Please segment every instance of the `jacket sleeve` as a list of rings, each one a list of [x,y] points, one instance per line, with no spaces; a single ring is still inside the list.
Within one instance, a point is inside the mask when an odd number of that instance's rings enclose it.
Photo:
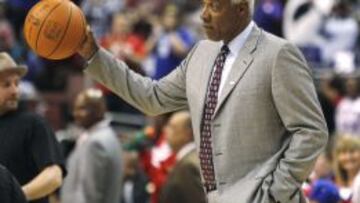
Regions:
[[[272,175],[273,179],[270,189],[270,193],[277,202],[289,202],[299,191],[302,183],[309,175],[316,159],[326,145],[328,138],[328,132],[324,117],[318,101],[311,73],[303,57],[295,47],[289,44],[285,44],[279,52],[272,69],[272,91],[273,99],[279,115],[291,139],[289,146]]]
[[[196,45],[182,63],[173,71],[170,74],[158,81],[154,81],[149,78],[144,77],[130,70],[126,64],[122,61],[115,59],[110,53],[101,48],[88,65],[85,72],[104,85],[136,108],[149,115],[156,115],[187,108],[186,89],[186,71],[188,63],[196,47]]]

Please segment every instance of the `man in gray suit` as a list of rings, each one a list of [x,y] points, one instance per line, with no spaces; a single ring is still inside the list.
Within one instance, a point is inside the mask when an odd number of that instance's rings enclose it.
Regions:
[[[85,72],[108,87],[131,104],[147,114],[154,115],[189,108],[191,114],[195,140],[200,159],[203,183],[210,203],[266,203],[271,202],[296,203],[305,201],[300,186],[308,176],[316,158],[320,154],[327,142],[327,129],[316,94],[310,70],[300,52],[291,44],[259,29],[251,19],[254,5],[253,0],[203,0],[203,9],[202,18],[206,34],[210,40],[201,41],[194,47],[180,66],[167,76],[158,81],[153,81],[136,74],[129,70],[124,62],[117,60],[102,48],[98,48],[90,32],[79,52],[89,63]]]
[[[88,89],[78,95],[75,102],[74,109],[74,117],[77,124],[84,128],[84,131],[78,140],[74,151],[70,156],[68,163],[68,175],[65,180],[61,195],[61,203],[119,203],[122,181],[121,172],[122,174],[122,167],[120,162],[121,158],[121,146],[116,134],[109,125],[110,122],[103,117],[106,111],[105,103],[101,90]]]
[[[172,115],[168,122],[166,129],[166,139],[174,153],[176,153],[176,163],[169,174],[161,190],[160,203],[206,203],[206,197],[202,187],[200,173],[199,171],[200,167],[199,159],[196,152],[196,147],[193,138],[191,119],[189,112],[185,111],[181,111]]]

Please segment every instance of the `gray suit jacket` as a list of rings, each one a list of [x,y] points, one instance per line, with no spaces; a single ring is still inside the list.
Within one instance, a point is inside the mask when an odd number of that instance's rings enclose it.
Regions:
[[[211,124],[214,166],[218,192],[222,203],[244,203],[253,202],[257,203],[278,202],[287,203],[304,202],[300,188],[301,184],[308,176],[317,157],[327,143],[327,129],[314,87],[311,73],[302,55],[294,46],[283,40],[261,30],[255,26],[244,46],[240,51],[220,96]],[[204,100],[214,61],[221,48],[221,43],[204,40],[198,43],[192,50],[182,64],[171,73],[159,81],[153,81],[136,74],[129,70],[124,62],[117,60],[108,53],[102,49],[95,55],[86,70],[91,76],[111,89],[131,104],[146,113],[152,115],[189,108],[192,119],[196,144],[199,150],[201,121],[204,105]]]
[[[109,127],[102,127],[94,132],[85,143],[76,148],[72,155],[70,156],[68,164],[68,174],[65,180],[61,193],[61,203],[119,203],[122,183],[121,148],[120,143],[114,131]]]

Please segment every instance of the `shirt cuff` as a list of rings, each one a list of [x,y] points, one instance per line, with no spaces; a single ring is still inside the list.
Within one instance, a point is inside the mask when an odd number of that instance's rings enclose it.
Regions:
[[[91,64],[89,63],[93,62],[94,59],[96,55],[99,51],[99,49],[96,51],[95,51],[93,55],[87,60],[87,64]]]

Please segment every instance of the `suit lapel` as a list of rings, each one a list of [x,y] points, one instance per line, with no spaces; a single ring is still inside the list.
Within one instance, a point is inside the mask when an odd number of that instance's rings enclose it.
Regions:
[[[244,45],[244,47],[240,49],[240,51],[232,67],[231,68],[230,73],[226,81],[222,91],[218,99],[218,103],[216,107],[214,112],[213,117],[215,117],[217,113],[227,98],[245,73],[248,68],[249,68],[253,61],[253,55],[252,57],[253,50],[254,52],[256,48],[261,34],[261,30],[256,26],[255,26],[252,31],[248,39]]]

